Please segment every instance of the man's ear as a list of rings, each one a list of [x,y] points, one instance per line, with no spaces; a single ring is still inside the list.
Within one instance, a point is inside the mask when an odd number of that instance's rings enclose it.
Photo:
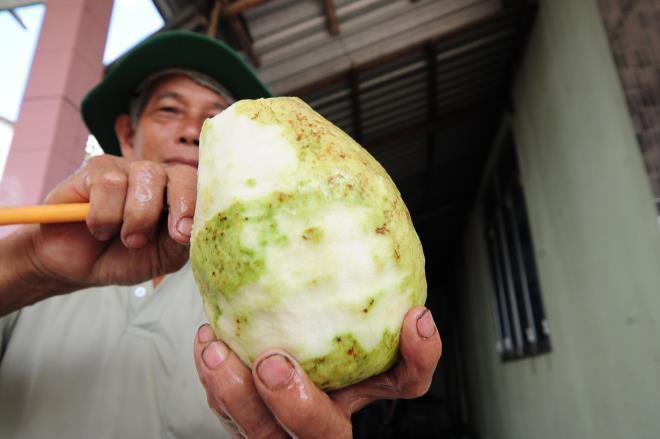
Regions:
[[[127,114],[120,114],[115,121],[115,133],[118,139],[121,151],[123,157],[130,158],[134,156],[134,143],[135,128],[130,116]]]

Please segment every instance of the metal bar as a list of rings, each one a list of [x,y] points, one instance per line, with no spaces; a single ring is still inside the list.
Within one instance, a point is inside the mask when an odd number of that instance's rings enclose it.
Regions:
[[[322,108],[327,105],[341,101],[345,100],[345,99],[350,92],[346,89],[341,89],[336,92],[327,94],[320,97],[316,99],[308,99],[307,102],[314,108]]]
[[[390,93],[404,92],[408,90],[412,91],[421,91],[426,94],[427,85],[424,81],[426,75],[424,71],[410,73],[408,76],[396,78],[390,80],[382,83],[376,87],[365,88],[363,82],[361,85],[361,94],[364,100],[365,108],[367,104],[373,106],[373,102],[378,99],[387,101]]]
[[[495,300],[490,302],[492,306],[489,307],[494,322],[496,338],[496,349],[499,354],[502,354],[504,350],[503,341],[503,334],[500,319],[501,321],[501,314],[498,295],[499,293],[499,284],[496,263],[496,254],[493,241],[494,241],[492,226],[484,228],[484,235],[486,240],[489,263],[494,291]]]
[[[502,344],[501,349],[506,353],[513,351],[513,344],[511,338],[511,325],[504,291],[503,268],[500,259],[500,250],[495,228],[492,225],[487,232],[487,238],[489,239],[492,256],[493,275],[495,283],[496,297],[496,304],[502,324],[501,331],[501,340]]]
[[[375,120],[382,119],[389,119],[398,118],[406,112],[413,110],[417,111],[421,109],[425,115],[424,119],[428,119],[427,115],[428,107],[419,105],[429,98],[424,91],[416,90],[411,90],[410,93],[404,93],[398,92],[392,94],[392,100],[388,101],[385,100],[375,104],[372,101],[367,109],[362,103],[362,119],[365,130],[370,127]]]
[[[337,16],[336,8],[333,0],[324,0],[324,6],[328,24],[328,28],[331,35],[338,35],[340,31]]]
[[[517,355],[524,355],[524,348],[522,334],[522,330],[519,317],[513,277],[513,272],[509,255],[509,249],[506,240],[506,232],[502,216],[502,212],[500,204],[501,199],[498,193],[498,205],[496,209],[496,220],[499,233],[500,248],[505,272],[506,285],[507,294],[509,299],[514,339]]]
[[[507,209],[513,236],[516,258],[518,263],[521,286],[522,286],[523,299],[527,320],[527,324],[525,330],[525,335],[528,341],[536,351],[537,336],[535,327],[527,276],[524,263],[521,243],[518,231],[518,225],[516,219],[516,214],[510,192],[505,197],[505,204]]]

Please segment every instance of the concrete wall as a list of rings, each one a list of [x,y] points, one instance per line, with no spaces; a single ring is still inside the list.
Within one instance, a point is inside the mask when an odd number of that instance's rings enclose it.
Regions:
[[[495,351],[494,308],[492,290],[478,202],[468,224],[459,277],[463,336],[471,398],[472,413],[481,438],[522,439],[549,438],[660,438],[660,236],[649,184],[595,0],[543,0],[514,90],[515,115],[512,120],[528,207],[541,285],[550,326],[553,352],[540,357],[503,364]]]

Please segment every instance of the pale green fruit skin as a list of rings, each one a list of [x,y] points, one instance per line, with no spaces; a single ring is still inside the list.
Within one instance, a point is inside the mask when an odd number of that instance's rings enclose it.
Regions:
[[[201,136],[198,198],[191,247],[192,267],[212,329],[249,366],[266,347],[281,347],[296,358],[317,386],[329,391],[354,383],[388,369],[398,357],[399,335],[404,315],[410,307],[426,302],[426,286],[423,251],[408,212],[395,185],[380,164],[356,142],[296,97],[239,101],[204,125]]]

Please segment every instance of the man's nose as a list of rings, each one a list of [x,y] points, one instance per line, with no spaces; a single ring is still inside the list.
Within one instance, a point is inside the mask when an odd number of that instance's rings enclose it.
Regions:
[[[188,120],[190,121],[185,121],[181,129],[178,141],[183,144],[190,145],[199,146],[199,137],[201,129],[201,124],[196,121]]]

